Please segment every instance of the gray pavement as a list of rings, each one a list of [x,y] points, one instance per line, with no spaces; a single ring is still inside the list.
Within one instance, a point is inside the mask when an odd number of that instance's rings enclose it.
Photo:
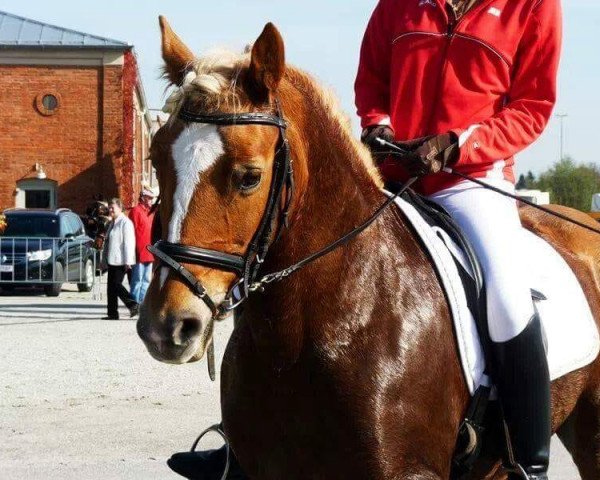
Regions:
[[[0,296],[0,473],[1,479],[98,479],[179,479],[164,463],[171,453],[188,449],[197,434],[207,426],[219,421],[219,385],[208,380],[205,362],[180,366],[161,364],[150,357],[135,332],[135,323],[123,308],[120,321],[99,321],[105,314],[104,303],[96,293],[81,294],[67,289],[57,298],[47,298],[40,294]],[[563,446],[554,441],[551,480],[576,480],[580,478]],[[216,350],[218,366],[231,328],[231,321],[218,324],[216,331]],[[220,444],[215,436],[203,441],[205,448]]]

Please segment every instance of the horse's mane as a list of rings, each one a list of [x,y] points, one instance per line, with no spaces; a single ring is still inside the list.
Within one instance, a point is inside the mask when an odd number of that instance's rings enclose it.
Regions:
[[[249,66],[251,48],[247,47],[242,54],[226,50],[214,50],[201,57],[197,57],[191,64],[181,86],[175,86],[175,89],[167,99],[163,110],[174,118],[184,103],[201,104],[207,111],[218,110],[223,106],[236,111],[240,110],[242,104],[237,86],[241,72]],[[331,89],[323,87],[310,75],[294,66],[287,64],[283,80],[302,94],[310,104],[313,112],[321,118],[329,119],[331,121],[319,123],[334,126],[328,134],[332,142],[337,139],[342,146],[350,151],[350,157],[358,159],[366,168],[368,173],[378,186],[382,186],[381,178],[369,152],[353,135],[350,118],[342,111],[338,99]]]

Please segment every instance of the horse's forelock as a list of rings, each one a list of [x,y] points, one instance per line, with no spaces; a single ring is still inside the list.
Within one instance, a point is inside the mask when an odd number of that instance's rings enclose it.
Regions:
[[[249,52],[237,53],[224,49],[215,49],[202,56],[195,59],[189,66],[189,70],[185,77],[181,86],[177,86],[168,98],[163,109],[174,117],[185,102],[204,104],[207,109],[216,108],[225,101],[235,104],[238,102],[237,79],[242,69],[249,64]]]

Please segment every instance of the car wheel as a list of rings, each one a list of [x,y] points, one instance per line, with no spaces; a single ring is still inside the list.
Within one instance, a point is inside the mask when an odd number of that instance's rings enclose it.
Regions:
[[[92,260],[88,258],[85,263],[84,272],[84,278],[85,282],[77,284],[79,292],[89,292],[92,290],[94,282],[94,269]]]
[[[58,297],[60,294],[64,280],[64,267],[60,262],[56,262],[55,267],[54,278],[55,282],[50,285],[45,285],[44,290],[45,294],[50,297]]]

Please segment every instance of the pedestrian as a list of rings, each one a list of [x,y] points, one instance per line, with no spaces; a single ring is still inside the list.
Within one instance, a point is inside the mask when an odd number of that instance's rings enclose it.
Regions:
[[[362,141],[370,147],[387,182],[403,182],[412,177],[420,177],[412,187],[446,209],[467,236],[481,262],[487,290],[488,324],[495,360],[495,379],[511,446],[509,479],[546,480],[550,450],[550,381],[540,321],[532,301],[525,263],[518,255],[522,229],[516,202],[451,174],[447,167],[514,194],[514,155],[533,143],[546,127],[556,100],[556,78],[560,55],[562,26],[560,0],[416,0],[410,1],[380,0],[371,18],[364,37],[355,88],[357,106],[363,129]],[[399,144],[408,153],[391,159],[382,150],[380,139]]]
[[[135,244],[136,262],[132,270],[132,274],[131,293],[135,301],[139,304],[143,301],[152,276],[152,264],[154,260],[153,255],[146,249],[151,243],[152,234],[151,236],[154,214],[152,208],[155,198],[154,194],[149,188],[144,188],[141,193],[139,198],[138,205],[131,209],[129,213],[129,217],[133,224],[135,232]]]
[[[121,199],[113,198],[109,204],[109,213],[112,219],[107,232],[103,255],[103,262],[106,266],[108,271],[107,292],[107,316],[102,319],[119,320],[118,305],[118,297],[129,310],[131,318],[138,314],[139,305],[122,283],[125,276],[135,263],[135,235],[133,223],[123,212],[123,205]]]

